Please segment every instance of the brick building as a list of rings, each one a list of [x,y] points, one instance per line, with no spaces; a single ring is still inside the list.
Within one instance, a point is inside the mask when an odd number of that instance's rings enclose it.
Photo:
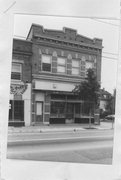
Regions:
[[[11,74],[10,96],[9,109],[9,125],[12,126],[12,125],[16,126],[27,125],[25,126],[30,125],[31,117],[31,113],[30,115],[31,109],[31,65],[32,47],[32,43],[27,41],[18,39],[14,39],[13,42],[13,53],[12,57]]]
[[[28,34],[26,41],[14,39],[13,44],[13,62],[22,64],[22,80],[18,83],[24,83],[24,87],[30,85],[29,103],[31,102],[31,107],[26,113],[24,109],[24,114],[28,113],[29,119],[24,118],[25,125],[39,124],[60,123],[83,123],[88,121],[89,116],[88,107],[88,103],[78,99],[78,97],[71,92],[77,84],[84,80],[86,76],[86,72],[88,68],[93,68],[97,77],[97,79],[100,83],[101,77],[101,62],[102,44],[102,40],[97,38],[91,39],[78,34],[76,30],[68,28],[63,28],[63,30],[56,30],[44,29],[43,26],[32,24],[32,25]],[[21,96],[27,93],[27,88]],[[14,99],[16,96],[14,94]]]

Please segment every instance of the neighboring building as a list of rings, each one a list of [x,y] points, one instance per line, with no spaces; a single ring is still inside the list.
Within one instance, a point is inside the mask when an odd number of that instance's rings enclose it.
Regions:
[[[100,90],[100,109],[103,109],[101,110],[106,111],[108,105],[112,96],[111,93],[107,92],[104,88]]]
[[[31,109],[31,63],[32,47],[32,43],[27,41],[18,39],[14,39],[13,44],[13,53],[12,57],[11,74],[11,79],[10,94],[9,113],[9,125],[12,126],[19,126],[26,125],[24,126],[30,125],[31,117],[31,113],[30,115]]]
[[[101,62],[102,44],[102,40],[97,38],[91,39],[78,34],[76,30],[68,28],[65,28],[61,31],[44,29],[43,26],[32,24],[31,28],[27,37],[26,41],[20,40],[20,44],[21,44],[20,48],[15,47],[15,42],[18,41],[19,45],[19,40],[15,40],[13,44],[13,60],[17,58],[20,50],[22,54],[27,53],[27,57],[26,60],[23,58],[18,58],[23,60],[23,64],[29,63],[25,66],[27,67],[29,72],[25,71],[29,78],[22,79],[24,83],[31,81],[32,85],[28,100],[30,104],[30,95],[31,97],[31,111],[23,112],[32,118],[28,119],[24,118],[25,124],[26,125],[28,121],[28,125],[44,124],[57,123],[81,123],[88,122],[89,114],[86,102],[79,100],[72,92],[76,84],[77,84],[84,80],[86,76],[86,72],[88,68],[93,68],[97,77],[99,83],[101,79]],[[17,49],[17,57],[14,59],[15,49]],[[23,94],[24,97],[26,90]],[[23,74],[25,69],[23,68]],[[26,47],[25,49],[24,44]]]
[[[109,114],[115,114],[115,104],[116,94],[116,90],[114,90],[114,94],[113,95],[104,89],[101,89],[100,92],[100,112],[102,117]]]

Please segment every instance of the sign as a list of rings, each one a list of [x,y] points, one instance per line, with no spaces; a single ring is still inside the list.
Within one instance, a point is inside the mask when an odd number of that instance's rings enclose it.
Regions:
[[[27,88],[27,84],[19,85],[13,85],[13,83],[10,87],[10,93],[16,95],[21,95],[25,92]]]

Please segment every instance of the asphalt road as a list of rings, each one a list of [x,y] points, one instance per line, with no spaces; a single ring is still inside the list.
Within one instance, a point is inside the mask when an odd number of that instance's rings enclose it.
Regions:
[[[65,132],[37,133],[27,133],[21,134],[23,133],[11,135],[8,136],[8,150],[7,157],[10,158],[29,160],[46,161],[56,161],[65,162],[86,163],[111,164],[112,162],[113,144],[113,130],[87,130],[85,131],[69,132]]]

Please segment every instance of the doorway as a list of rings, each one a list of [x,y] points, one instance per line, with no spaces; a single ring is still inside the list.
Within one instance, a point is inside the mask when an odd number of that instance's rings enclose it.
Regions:
[[[43,122],[43,102],[36,102],[36,122],[39,123]]]

